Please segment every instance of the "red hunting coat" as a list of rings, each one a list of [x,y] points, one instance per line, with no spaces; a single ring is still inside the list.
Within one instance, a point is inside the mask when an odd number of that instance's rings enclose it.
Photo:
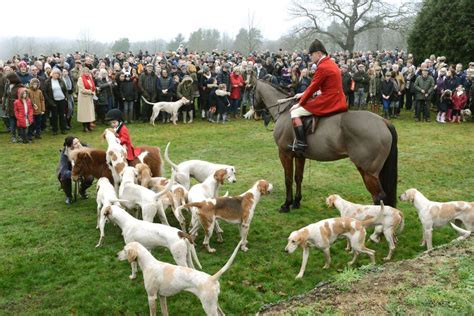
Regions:
[[[343,90],[341,72],[338,66],[329,57],[325,57],[319,62],[311,83],[305,91],[303,95],[300,99],[299,104],[307,110],[317,116],[327,116],[335,113],[344,112],[348,110],[345,97]],[[320,89],[321,94],[316,97],[312,96]]]
[[[141,153],[139,152],[141,152],[139,148],[134,148],[131,142],[131,139],[127,128],[122,122],[122,124],[119,128],[116,133],[120,141],[120,144],[126,147],[127,153],[127,160],[131,161]]]

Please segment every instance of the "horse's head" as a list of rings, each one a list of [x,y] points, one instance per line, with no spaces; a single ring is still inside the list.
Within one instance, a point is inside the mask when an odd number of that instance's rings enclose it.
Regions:
[[[70,158],[72,165],[71,178],[75,181],[77,181],[79,177],[84,177],[89,175],[90,174],[89,167],[92,163],[92,158],[89,152],[84,150],[79,150],[81,151],[76,151],[71,154]]]

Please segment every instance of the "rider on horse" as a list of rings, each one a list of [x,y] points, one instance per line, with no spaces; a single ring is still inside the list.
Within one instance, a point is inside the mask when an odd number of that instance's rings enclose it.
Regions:
[[[299,99],[299,103],[295,104],[290,110],[296,140],[295,144],[287,145],[291,150],[298,153],[303,153],[307,147],[305,131],[301,117],[313,115],[320,117],[330,115],[348,110],[344,93],[343,91],[341,73],[339,68],[335,62],[331,60],[323,44],[316,38],[310,46],[309,51],[312,61],[317,67],[310,85],[303,93],[296,94],[294,98]]]
[[[133,161],[140,154],[141,150],[133,146],[130,135],[126,126],[124,122],[122,112],[118,109],[112,109],[107,112],[105,119],[106,121],[110,121],[111,127],[114,128],[116,135],[119,140],[121,145],[125,147],[127,154],[126,160],[129,162]]]

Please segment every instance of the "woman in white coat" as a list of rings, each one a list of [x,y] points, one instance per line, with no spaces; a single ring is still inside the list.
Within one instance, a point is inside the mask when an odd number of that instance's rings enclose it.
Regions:
[[[78,89],[78,101],[77,120],[83,124],[83,132],[90,132],[91,128],[90,123],[95,122],[95,114],[93,98],[96,92],[96,89],[93,78],[90,71],[87,67],[82,67],[82,75],[79,77],[77,85]]]

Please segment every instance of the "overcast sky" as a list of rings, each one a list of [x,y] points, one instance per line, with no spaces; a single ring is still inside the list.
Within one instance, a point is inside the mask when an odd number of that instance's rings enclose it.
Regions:
[[[0,37],[20,36],[31,37],[57,37],[71,39],[78,39],[82,30],[89,29],[92,39],[105,42],[111,42],[122,37],[127,37],[132,41],[151,40],[155,38],[161,38],[169,41],[179,33],[183,33],[186,39],[192,31],[202,28],[217,28],[221,33],[227,32],[231,37],[235,36],[240,28],[248,24],[248,13],[254,13],[256,27],[260,29],[266,39],[277,39],[288,31],[295,22],[288,19],[288,8],[291,0],[275,0],[269,1],[247,0],[214,1],[204,0],[153,1],[147,0],[136,1],[106,0],[55,1],[47,0],[39,1],[23,0],[20,7],[15,8],[14,13],[3,13],[1,19],[3,26],[0,30]]]

